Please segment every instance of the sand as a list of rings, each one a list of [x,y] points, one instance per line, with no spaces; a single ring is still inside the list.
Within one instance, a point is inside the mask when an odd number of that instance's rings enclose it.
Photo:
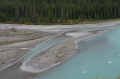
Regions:
[[[23,64],[21,67],[22,70],[27,71],[34,73],[42,72],[43,71],[50,68],[55,66],[59,64],[64,61],[70,57],[74,54],[78,52],[78,51],[77,47],[78,48],[77,44],[75,44],[73,40],[69,40],[69,41],[60,42],[56,44],[51,47],[50,47],[42,52],[38,54],[31,59],[24,63]]]
[[[20,60],[23,56],[28,54],[30,50],[31,49],[40,43],[45,41],[55,36],[56,35],[58,34],[56,33],[51,33],[45,32],[34,30],[20,29],[16,29],[16,27],[14,31],[7,28],[3,29],[0,29],[0,71],[14,64]]]
[[[0,71],[14,64],[19,60],[22,58],[20,57],[22,57],[28,53],[29,53],[29,50],[27,49],[8,49],[4,50],[0,50]]]
[[[118,25],[120,25],[120,20],[116,20],[114,21],[110,21],[98,23],[90,24],[82,24],[68,25],[32,25],[18,24],[0,24],[0,29],[7,29],[14,28],[18,29],[33,30],[44,31],[49,32],[53,32],[51,33],[56,32],[58,33],[67,31],[80,28],[80,29],[85,28],[93,28],[104,27],[108,27]]]
[[[38,44],[44,41],[49,39],[57,34],[58,34],[72,30],[78,29],[89,28],[107,27],[111,26],[120,25],[120,20],[116,20],[118,21],[111,21],[99,23],[91,24],[84,24],[68,25],[48,25],[50,26],[46,25],[32,25],[16,24],[0,24],[0,30],[7,30],[13,28],[17,29],[18,30],[28,30],[33,31],[31,30],[40,31],[46,32],[50,35],[45,36],[44,34],[41,38],[39,37],[37,38],[32,40],[19,42],[6,45],[0,46],[0,50],[1,51],[2,50],[3,50],[7,51],[8,54],[10,52],[8,51],[6,50],[12,50],[12,52],[14,47],[14,50],[18,51],[19,49],[20,51],[23,50],[28,50],[32,48]],[[70,48],[68,47],[64,50],[62,51],[64,52],[66,50],[72,51],[72,53],[71,51],[72,55],[68,54],[67,56],[67,52],[64,58],[63,56],[63,58],[59,63],[59,55],[57,60],[57,57],[56,60],[57,63],[55,63],[55,60],[51,65],[51,63],[44,68],[45,67],[41,68],[40,69],[40,70],[38,68],[41,67],[40,65],[39,67],[39,61],[33,61],[32,61],[33,59],[37,60],[37,57],[39,57],[39,55],[35,57],[32,58],[32,60],[31,59],[27,61],[24,63],[22,64],[25,65],[21,67],[21,69],[27,71],[29,70],[30,72],[38,72],[45,70],[51,67],[53,67],[59,64],[67,59],[77,53],[77,48],[76,48],[77,46],[75,40],[82,40],[87,39],[94,36],[99,34],[102,31],[100,31],[96,33],[96,31],[93,32],[96,34],[91,34],[91,32],[85,32],[79,33],[78,31],[77,33],[75,32],[70,33],[69,31],[66,35],[71,36],[73,36],[74,42],[70,42],[73,43],[72,47],[70,47],[71,49],[67,49]],[[16,54],[11,54],[11,56],[7,58],[9,59],[5,59],[3,60],[7,62],[6,65],[2,65],[1,63],[1,70],[11,65],[12,62],[12,66],[17,60],[19,60],[22,56],[23,58],[23,54],[17,52],[17,55],[18,53],[20,57],[19,57],[13,61],[13,59],[11,63],[11,61],[8,60],[12,57],[16,56]],[[55,44],[57,45],[51,47],[46,50],[43,51],[45,52],[51,49],[56,51],[53,52],[55,53],[57,51],[53,48],[56,46],[60,45],[64,46],[64,45],[62,42],[61,44],[59,43],[60,44]],[[37,68],[34,65],[33,66],[31,65],[32,64],[28,65],[31,60],[32,62],[32,63],[36,63],[38,62]],[[2,57],[7,57],[5,53],[4,55],[0,52],[1,58],[0,56],[1,61],[3,59]],[[8,40],[16,39],[18,38],[14,37],[13,38],[9,36]],[[6,37],[2,36],[2,38],[0,38],[3,42],[3,39]],[[29,34],[25,36],[22,37],[26,37],[30,35]],[[33,32],[33,35],[31,36],[36,36]],[[22,51],[24,53],[26,53],[26,51]],[[75,38],[79,38],[80,39],[75,39]],[[19,35],[15,35],[18,36],[19,39]],[[37,70],[35,69],[38,69],[39,70],[37,71]],[[60,48],[57,49],[60,50]],[[41,54],[40,57],[42,57]],[[60,56],[61,58],[62,56],[62,55]],[[29,68],[28,69],[28,70],[25,69]],[[65,41],[64,43],[66,43]],[[71,50],[75,50],[73,51]],[[47,55],[46,53],[45,55]],[[25,64],[26,62],[27,64]],[[36,68],[34,69],[34,67]],[[44,60],[44,57],[43,58]]]
[[[75,38],[72,38],[65,40],[61,42],[56,43],[58,44],[53,45],[45,50],[36,55],[27,61],[23,63],[20,69],[25,71],[33,73],[37,73],[41,72],[50,68],[58,65],[62,63],[68,59],[73,56],[77,53],[78,53],[78,47],[77,42],[83,40],[84,40],[97,35],[103,33],[110,31],[108,30],[94,30],[96,31],[91,31],[77,32],[78,35],[77,36],[76,38],[76,35],[74,37]],[[68,34],[74,35],[75,34],[76,34],[75,31],[74,33],[72,32]],[[79,37],[79,34],[83,34],[81,35]]]

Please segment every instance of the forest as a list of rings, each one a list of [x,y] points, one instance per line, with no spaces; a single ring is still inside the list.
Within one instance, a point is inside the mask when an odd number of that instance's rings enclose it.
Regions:
[[[68,23],[78,23],[84,21],[101,20],[113,19],[120,18],[120,0],[0,0],[0,23],[8,22],[9,23],[19,23],[26,24],[24,23],[44,24],[56,23],[61,24]]]

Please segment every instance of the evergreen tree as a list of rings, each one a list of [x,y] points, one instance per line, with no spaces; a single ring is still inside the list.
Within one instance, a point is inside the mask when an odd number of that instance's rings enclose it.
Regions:
[[[0,22],[10,22],[27,23],[27,22],[34,23],[65,23],[74,22],[78,22],[86,20],[98,20],[107,19],[120,18],[120,0],[0,0]]]

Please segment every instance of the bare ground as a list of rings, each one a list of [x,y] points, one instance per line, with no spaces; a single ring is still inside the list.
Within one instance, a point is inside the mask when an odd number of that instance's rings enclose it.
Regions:
[[[50,33],[39,31],[34,30],[30,30],[18,29],[20,30],[13,28],[9,29],[0,29],[0,71],[14,64],[21,58],[28,53],[29,53],[30,50],[29,49],[33,48],[35,46],[40,43],[49,39],[56,35],[58,33]]]

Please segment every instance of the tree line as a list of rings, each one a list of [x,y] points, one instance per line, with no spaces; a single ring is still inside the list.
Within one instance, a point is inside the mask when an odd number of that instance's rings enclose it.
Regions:
[[[45,24],[50,23],[69,23],[76,22],[76,23],[88,20],[98,20],[111,19],[120,18],[120,0],[0,0],[0,22],[5,22],[28,23],[36,23],[40,24],[45,23]]]

